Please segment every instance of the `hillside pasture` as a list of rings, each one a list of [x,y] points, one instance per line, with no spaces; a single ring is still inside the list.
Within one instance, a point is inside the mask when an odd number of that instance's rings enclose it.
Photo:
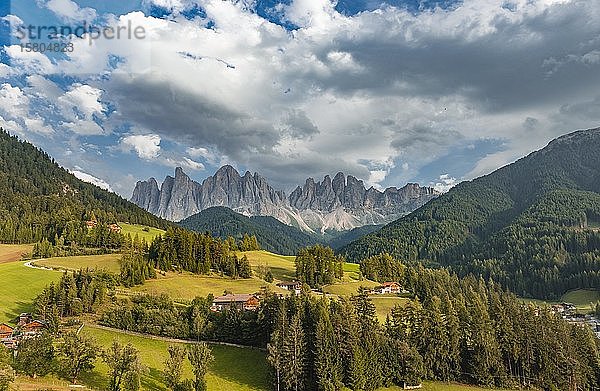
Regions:
[[[32,300],[49,284],[54,281],[58,281],[61,276],[61,272],[34,269],[24,266],[24,262],[13,262],[0,264],[0,323],[5,322],[12,322],[20,313],[31,311]]]
[[[265,353],[259,350],[251,348],[242,348],[219,345],[210,345],[215,359],[206,378],[208,391],[226,390],[239,391],[270,390],[268,365],[265,358]],[[127,334],[114,330],[108,330],[87,326],[83,328],[83,333],[92,337],[105,348],[110,346],[115,339],[122,344],[130,343],[139,350],[142,363],[147,368],[147,372],[142,378],[142,390],[166,390],[162,375],[165,360],[168,356],[167,347],[175,343],[166,341]],[[95,389],[106,389],[109,380],[107,375],[108,369],[104,362],[97,360],[96,367],[94,371],[82,377],[83,383]],[[184,367],[183,378],[192,379],[192,373],[190,363],[186,360]]]
[[[282,281],[291,281],[295,279],[295,256],[283,256],[261,250],[262,251],[248,251],[239,253],[240,257],[245,255],[248,259],[254,271],[256,271],[259,266],[263,266],[265,265],[269,267],[275,279]]]
[[[25,255],[25,257],[30,255],[33,249],[33,245],[27,244],[22,245],[22,244],[17,245],[9,244],[0,244],[0,264],[5,263],[17,261],[21,260]]]
[[[42,259],[33,261],[34,265],[39,266],[70,271],[84,269],[88,269],[104,270],[115,273],[119,273],[120,269],[120,260],[122,256],[121,254],[105,254],[107,255],[83,256],[59,257]]]
[[[377,282],[371,281],[366,279],[361,281],[344,282],[327,285],[322,288],[323,292],[326,293],[341,296],[348,296],[353,295],[357,293],[360,287],[365,287],[371,289],[379,285]]]
[[[549,301],[534,299],[522,299],[524,303],[529,303],[540,306],[551,305],[565,302],[574,304],[579,312],[588,313],[594,310],[592,306],[600,300],[600,290],[582,289],[570,291],[564,294],[559,301]]]
[[[456,383],[436,382],[425,381],[422,388],[418,389],[421,391],[500,391],[503,389],[491,388],[484,388]],[[390,387],[388,388],[381,388],[376,391],[399,391],[404,389],[401,387]]]
[[[370,296],[375,306],[377,317],[380,322],[383,323],[385,322],[387,316],[390,315],[393,308],[398,305],[402,306],[402,307],[408,303],[409,299],[401,297],[393,296],[375,295]]]
[[[217,296],[223,295],[225,290],[229,291],[235,294],[254,293],[260,291],[261,287],[269,286],[275,292],[285,293],[288,292],[257,278],[243,279],[234,279],[227,277],[222,277],[217,275],[207,276],[196,275],[189,273],[180,273],[168,272],[165,276],[159,275],[157,279],[147,280],[144,285],[134,287],[129,291],[138,293],[167,294],[175,299],[190,300],[198,296],[205,297],[210,294]]]
[[[144,225],[124,223],[120,222],[119,224],[123,230],[121,232],[125,235],[130,234],[133,239],[137,234],[140,239],[145,239],[147,243],[151,243],[154,238],[165,233],[165,231],[157,228],[144,226]]]

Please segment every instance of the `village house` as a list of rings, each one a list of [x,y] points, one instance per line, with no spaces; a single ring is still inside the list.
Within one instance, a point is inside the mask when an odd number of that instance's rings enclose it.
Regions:
[[[33,317],[32,316],[30,313],[21,313],[19,316],[17,324],[17,327],[21,327],[33,321]]]
[[[0,340],[3,339],[11,337],[13,333],[14,329],[14,328],[7,324],[3,323],[4,324],[0,324]]]
[[[92,229],[96,227],[97,227],[97,221],[93,220],[88,220],[90,221],[86,221],[86,225],[88,229]]]
[[[35,320],[33,321],[28,323],[20,327],[20,331],[25,335],[35,335],[41,332],[47,328],[47,326],[45,322],[39,320]]]
[[[122,228],[119,224],[113,223],[114,224],[110,224],[107,226],[110,231],[116,233],[121,233],[122,229]]]
[[[551,306],[551,310],[554,314],[558,314],[563,316],[564,317],[570,316],[574,314],[576,311],[576,307],[574,304],[570,303],[562,303],[558,304],[555,304]]]
[[[295,295],[300,295],[302,288],[302,283],[298,281],[288,282],[285,281],[281,282],[276,284],[276,285],[281,288],[290,291],[294,291]]]
[[[257,309],[260,303],[258,297],[252,294],[228,294],[223,296],[215,297],[213,301],[211,308],[212,311],[218,312],[222,311],[226,309],[235,308],[239,310],[249,311],[253,311]]]
[[[396,282],[384,282],[381,286],[375,287],[372,292],[375,294],[395,294],[402,293],[402,289],[400,285]]]

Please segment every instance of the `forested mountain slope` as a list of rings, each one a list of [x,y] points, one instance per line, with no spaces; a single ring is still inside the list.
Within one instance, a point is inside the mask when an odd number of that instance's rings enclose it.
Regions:
[[[585,287],[598,288],[600,283],[600,128],[570,133],[552,141],[547,147],[483,177],[461,184],[412,213],[348,245],[339,251],[354,261],[385,251],[403,260],[412,261],[420,260],[451,266],[462,274],[473,272],[492,278],[519,294],[540,297],[556,297],[568,289]]]
[[[289,226],[270,216],[261,216],[247,217],[225,207],[213,207],[204,210],[178,223],[183,227],[200,233],[209,232],[213,236],[220,237],[224,239],[230,236],[240,240],[244,235],[255,235],[262,249],[285,255],[295,255],[300,248],[312,245],[318,242],[317,238],[307,234],[294,227]]]
[[[152,215],[141,208],[115,194],[88,183],[81,181],[61,167],[45,153],[31,144],[24,142],[0,129],[0,242],[11,243],[28,243],[37,242],[45,238],[52,240],[56,237],[74,235],[78,231],[85,230],[85,223],[93,214],[98,222],[107,223],[125,221],[163,228],[170,223]]]

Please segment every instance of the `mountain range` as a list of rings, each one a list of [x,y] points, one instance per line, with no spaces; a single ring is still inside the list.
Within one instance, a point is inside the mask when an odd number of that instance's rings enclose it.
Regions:
[[[298,228],[303,231],[323,234],[329,231],[345,231],[367,225],[378,225],[390,222],[416,209],[440,194],[432,188],[410,183],[400,189],[393,187],[380,191],[372,187],[367,189],[362,181],[350,175],[336,174],[332,180],[327,174],[321,182],[317,182],[312,178],[307,179],[303,186],[297,186],[288,197],[284,191],[274,189],[265,178],[256,173],[247,172],[242,176],[230,164],[222,167],[212,176],[207,178],[201,183],[195,182],[180,168],[175,169],[175,177],[167,176],[160,187],[155,178],[138,182],[135,187],[131,201],[137,205],[158,216],[173,221],[180,221],[210,207],[224,206],[247,216],[271,216],[284,223]]]
[[[340,250],[349,260],[358,261],[370,256],[386,252],[406,262],[419,262],[450,267],[462,275],[473,273],[500,283],[520,295],[555,299],[570,288],[600,288],[600,128],[575,132],[555,139],[544,148],[480,178],[464,182],[410,214],[382,228],[351,243]]]

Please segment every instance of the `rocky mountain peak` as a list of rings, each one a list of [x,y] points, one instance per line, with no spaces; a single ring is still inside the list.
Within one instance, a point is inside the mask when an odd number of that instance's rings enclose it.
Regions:
[[[288,197],[283,191],[272,188],[266,179],[257,173],[245,172],[242,177],[232,165],[225,165],[217,170],[213,176],[206,178],[201,184],[188,177],[181,167],[176,168],[174,177],[167,176],[160,187],[154,178],[137,183],[131,201],[159,216],[174,221],[178,221],[213,206],[225,206],[249,216],[272,216],[287,224],[294,225],[306,231],[344,230],[368,224],[380,224],[388,222],[419,207],[437,195],[431,188],[423,188],[416,184],[409,184],[401,189],[389,188],[382,192],[373,188],[366,189],[363,181],[353,176],[339,172],[332,178],[326,174],[321,182],[317,182],[312,178],[307,178],[304,185],[296,187]]]

